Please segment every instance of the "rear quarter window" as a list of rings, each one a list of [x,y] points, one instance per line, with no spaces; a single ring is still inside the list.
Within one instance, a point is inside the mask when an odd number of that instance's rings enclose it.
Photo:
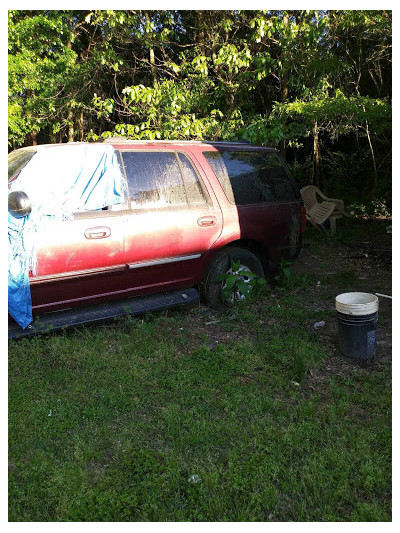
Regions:
[[[180,152],[177,156],[179,160],[181,167],[182,173],[185,181],[188,198],[191,205],[204,204],[208,201],[207,200],[205,194],[200,184],[199,179],[192,165],[187,156]]]
[[[203,153],[219,181],[228,199],[232,204],[241,205],[269,202],[293,201],[297,199],[297,193],[285,169],[274,152],[219,151]]]

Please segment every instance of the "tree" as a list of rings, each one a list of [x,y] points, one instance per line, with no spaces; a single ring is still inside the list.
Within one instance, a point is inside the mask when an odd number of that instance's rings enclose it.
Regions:
[[[355,188],[373,193],[390,190],[391,115],[391,11],[246,10],[242,11],[141,10],[47,11],[9,11],[9,144],[13,147],[40,142],[63,142],[75,140],[97,140],[112,134],[144,139],[246,139],[256,143],[277,146],[301,183],[313,182],[322,187],[339,187],[346,181],[344,167]]]

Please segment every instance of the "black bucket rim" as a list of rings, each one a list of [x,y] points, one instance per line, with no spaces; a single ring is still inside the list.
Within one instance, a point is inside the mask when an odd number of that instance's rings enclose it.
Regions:
[[[378,320],[378,311],[372,314],[366,315],[348,315],[337,312],[337,319],[340,323],[353,326],[364,326],[370,324],[376,324]]]

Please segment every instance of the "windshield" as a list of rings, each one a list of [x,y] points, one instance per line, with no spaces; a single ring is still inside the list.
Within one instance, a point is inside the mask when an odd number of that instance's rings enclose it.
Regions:
[[[36,152],[36,148],[25,148],[20,150],[16,150],[12,152],[8,155],[8,183],[14,180],[22,169],[31,159]]]

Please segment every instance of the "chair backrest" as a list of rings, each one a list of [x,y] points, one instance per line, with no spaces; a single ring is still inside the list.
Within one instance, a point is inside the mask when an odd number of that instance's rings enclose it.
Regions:
[[[318,202],[316,197],[316,193],[318,190],[317,186],[309,185],[304,187],[300,190],[300,191],[303,201],[307,211],[310,211]]]

